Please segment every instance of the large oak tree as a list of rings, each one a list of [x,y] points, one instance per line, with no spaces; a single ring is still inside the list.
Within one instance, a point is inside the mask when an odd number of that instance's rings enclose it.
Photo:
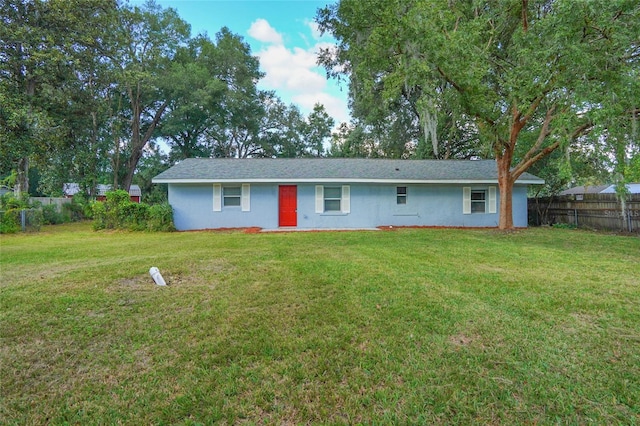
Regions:
[[[12,1],[0,0],[0,174],[14,169],[17,174],[15,189],[17,193],[29,191],[28,173],[30,162],[49,166],[52,157],[83,137],[77,127],[84,126],[91,130],[89,111],[95,111],[91,97],[86,95],[94,84],[93,73],[101,59],[98,52],[104,39],[102,29],[115,13],[117,5],[116,0],[28,0]]]
[[[631,123],[640,98],[640,4],[634,0],[493,0],[489,1],[437,0],[341,0],[338,4],[319,10],[317,19],[322,29],[331,33],[338,41],[338,49],[324,51],[319,60],[333,73],[346,74],[350,82],[350,95],[353,100],[376,89],[392,99],[402,92],[413,93],[419,91],[421,98],[416,104],[425,106],[422,121],[435,109],[454,110],[478,136],[479,144],[496,158],[501,201],[499,229],[513,229],[512,192],[514,181],[534,164],[559,148],[572,145],[590,131],[606,137],[615,133],[614,128],[621,119]],[[618,145],[630,142],[629,136],[612,138]]]

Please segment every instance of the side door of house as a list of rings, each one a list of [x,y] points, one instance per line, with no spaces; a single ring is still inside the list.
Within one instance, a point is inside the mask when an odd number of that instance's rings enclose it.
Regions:
[[[297,226],[297,185],[279,185],[279,227],[293,227]]]

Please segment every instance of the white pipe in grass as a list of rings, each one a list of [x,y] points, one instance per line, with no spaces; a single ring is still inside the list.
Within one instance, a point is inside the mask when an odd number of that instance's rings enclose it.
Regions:
[[[156,284],[160,286],[166,286],[166,283],[159,270],[157,267],[151,267],[149,271],[150,274]]]

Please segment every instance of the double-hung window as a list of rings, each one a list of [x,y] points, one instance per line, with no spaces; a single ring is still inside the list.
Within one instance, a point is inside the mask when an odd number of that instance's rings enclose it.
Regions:
[[[350,186],[348,185],[337,186],[329,185],[325,186],[321,185],[316,185],[315,190],[315,209],[316,213],[350,213]]]
[[[241,186],[223,186],[222,190],[223,194],[223,207],[240,206],[241,204]]]
[[[324,187],[324,212],[341,212],[342,189],[341,187]]]
[[[496,186],[491,186],[484,188],[479,188],[463,187],[463,214],[481,214],[488,213],[492,214],[497,212],[497,201]]]
[[[471,190],[471,213],[486,213],[486,207],[487,195],[485,190]]]
[[[239,207],[241,211],[246,212],[250,211],[250,184],[231,184],[227,185],[217,184],[213,184],[213,211],[218,212],[228,208],[228,209],[233,210]]]
[[[396,201],[398,205],[403,205],[407,204],[407,187],[405,186],[400,186],[396,187]]]

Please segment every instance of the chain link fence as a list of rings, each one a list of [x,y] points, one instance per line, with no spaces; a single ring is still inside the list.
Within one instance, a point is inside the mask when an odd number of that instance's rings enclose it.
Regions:
[[[32,208],[28,209],[11,209],[4,211],[0,211],[0,226],[3,233],[20,232],[34,232],[39,231],[43,223],[43,214],[41,209]]]

